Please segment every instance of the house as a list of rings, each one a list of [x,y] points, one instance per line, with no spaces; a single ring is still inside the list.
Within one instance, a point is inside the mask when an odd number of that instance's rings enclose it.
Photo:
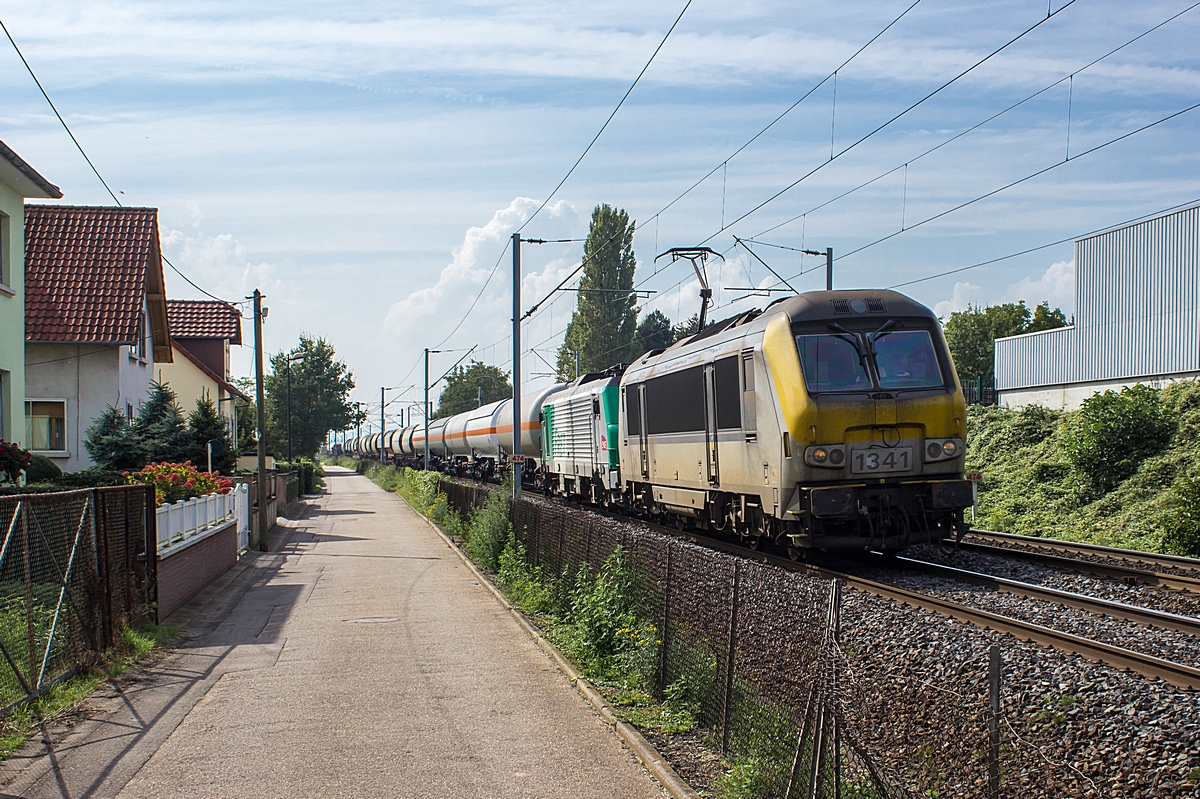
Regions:
[[[1200,203],[1195,203],[1082,237],[1075,241],[1076,296],[1074,325],[995,340],[996,402],[1013,408],[1038,403],[1057,409],[1076,409],[1096,392],[1143,383],[1157,388],[1174,381],[1200,379]]]
[[[63,471],[76,471],[94,465],[83,444],[91,424],[110,404],[133,417],[146,397],[157,363],[170,363],[172,358],[156,209],[46,205],[25,206],[25,378],[27,446],[55,460]]]
[[[27,445],[25,425],[20,416],[21,403],[25,396],[24,237],[25,200],[30,198],[57,199],[62,197],[60,190],[39,174],[6,145],[0,141],[0,438]]]
[[[158,381],[168,384],[176,394],[178,403],[185,414],[190,413],[199,399],[206,396],[212,399],[232,432],[236,427],[235,397],[249,403],[250,399],[230,382],[230,345],[241,345],[241,312],[234,306],[216,300],[167,300],[167,313],[174,357],[171,363],[158,365]]]

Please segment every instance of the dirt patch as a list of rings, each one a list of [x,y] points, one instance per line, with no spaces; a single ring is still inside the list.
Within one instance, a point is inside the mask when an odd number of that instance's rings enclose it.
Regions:
[[[686,783],[703,796],[711,796],[713,783],[724,773],[720,756],[704,744],[709,732],[702,729],[696,729],[685,733],[664,734],[645,730],[639,730],[643,736],[673,768]]]

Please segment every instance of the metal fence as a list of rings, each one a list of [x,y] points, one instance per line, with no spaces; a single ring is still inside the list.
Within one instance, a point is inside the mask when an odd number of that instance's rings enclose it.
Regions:
[[[153,487],[123,486],[0,498],[0,529],[4,535],[0,558],[0,712],[5,713],[24,701],[42,694],[60,680],[93,663],[100,653],[118,640],[124,627],[154,616],[156,561],[153,555],[155,544],[155,507]]]
[[[1012,684],[1002,685],[1002,651],[989,636],[946,627],[947,621],[842,589],[836,581],[728,555],[630,524],[533,498],[511,507],[515,537],[524,545],[528,559],[559,594],[570,596],[582,568],[590,577],[619,546],[626,555],[637,618],[650,627],[658,646],[655,687],[660,696],[681,696],[699,705],[698,719],[711,745],[733,762],[751,759],[757,764],[762,795],[786,799],[954,796],[985,798],[1096,795],[1096,782],[1060,755],[1055,737],[1037,729],[1046,700],[1037,682],[1016,670]],[[448,505],[465,518],[486,501],[495,488],[443,480]]]
[[[834,580],[779,569],[726,555],[663,535],[541,502],[525,501],[513,506],[513,528],[531,563],[559,590],[570,591],[582,570],[594,576],[604,560],[620,546],[632,577],[635,611],[640,621],[652,625],[657,647],[657,695],[681,697],[697,706],[699,725],[707,731],[710,744],[731,759],[754,763],[757,779],[771,795],[786,799],[801,797],[882,797],[903,795],[867,756],[864,744],[852,726],[840,683],[844,662],[838,645],[840,589]],[[448,504],[464,517],[485,500],[490,489],[445,481]]]

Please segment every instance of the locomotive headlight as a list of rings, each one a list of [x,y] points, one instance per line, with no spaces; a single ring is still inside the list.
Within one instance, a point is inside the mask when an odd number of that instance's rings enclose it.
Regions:
[[[845,458],[845,451],[839,448],[831,448],[829,454],[829,461],[831,465],[838,466],[843,465]]]
[[[937,461],[946,460],[957,457],[961,453],[962,443],[960,439],[928,439],[925,445],[926,461]]]
[[[928,441],[926,448],[927,457],[931,460],[935,460],[941,458],[943,453],[943,446],[941,442],[935,441]]]
[[[828,460],[829,456],[828,450],[822,447],[813,448],[812,455],[812,460],[817,463],[824,463]]]
[[[942,445],[942,453],[944,457],[949,458],[953,457],[958,453],[959,447],[958,443],[954,440],[947,440]]]
[[[842,468],[846,458],[845,447],[836,445],[832,446],[819,445],[806,448],[804,455],[805,461],[810,466],[830,468]]]

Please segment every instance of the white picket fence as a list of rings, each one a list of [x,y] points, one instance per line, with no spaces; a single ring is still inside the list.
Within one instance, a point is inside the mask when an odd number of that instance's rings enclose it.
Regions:
[[[165,504],[157,509],[157,523],[158,553],[160,557],[188,541],[236,520],[240,550],[248,546],[249,524],[249,501],[247,484],[240,484],[229,494],[209,494],[181,502]]]

